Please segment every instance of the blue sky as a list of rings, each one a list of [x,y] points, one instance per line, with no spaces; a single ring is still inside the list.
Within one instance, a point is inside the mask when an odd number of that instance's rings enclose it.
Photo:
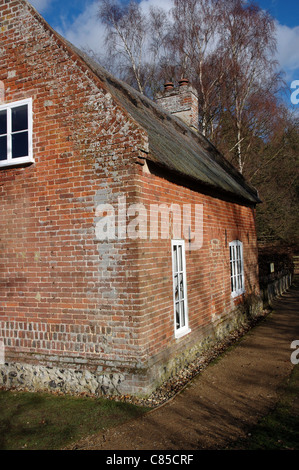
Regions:
[[[104,29],[100,26],[96,17],[98,1],[96,0],[29,0],[43,16],[50,25],[70,41],[79,47],[89,48],[95,51],[100,51],[104,47],[103,38]],[[278,46],[277,59],[281,67],[286,73],[285,78],[289,87],[294,80],[299,80],[299,0],[255,0],[261,8],[269,10],[272,15],[276,20],[277,24],[277,42]],[[166,8],[170,8],[170,0],[140,0],[144,7],[147,8],[151,5],[161,6]]]
[[[299,26],[299,4],[298,0],[258,0],[257,2],[261,8],[269,10],[273,17],[274,17],[282,24],[292,27]]]

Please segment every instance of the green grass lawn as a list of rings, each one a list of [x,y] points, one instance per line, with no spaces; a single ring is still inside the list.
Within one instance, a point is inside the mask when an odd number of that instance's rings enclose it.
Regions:
[[[60,449],[81,438],[114,426],[139,416],[147,411],[147,409],[133,405],[100,398],[78,398],[67,396],[56,396],[49,394],[43,394],[7,391],[0,391],[0,450],[53,450]]]

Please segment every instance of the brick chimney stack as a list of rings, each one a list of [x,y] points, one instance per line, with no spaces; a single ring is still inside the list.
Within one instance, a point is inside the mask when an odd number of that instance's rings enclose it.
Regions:
[[[163,91],[156,95],[156,101],[163,109],[179,118],[190,127],[198,131],[199,127],[198,100],[198,96],[197,92],[189,83],[188,79],[180,79],[178,87],[174,87],[172,82],[165,83]]]

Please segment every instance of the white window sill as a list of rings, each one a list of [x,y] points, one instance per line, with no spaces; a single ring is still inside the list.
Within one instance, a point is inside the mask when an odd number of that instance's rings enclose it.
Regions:
[[[244,294],[245,293],[245,289],[242,289],[244,290],[233,292],[231,293],[231,297],[234,298],[238,297]]]
[[[21,158],[9,160],[6,160],[0,161],[0,169],[3,168],[13,167],[25,165],[34,163],[34,159],[30,157],[25,157],[23,158],[21,160]]]
[[[178,339],[190,333],[191,331],[191,329],[189,328],[183,328],[181,329],[176,331],[175,334],[175,338]]]

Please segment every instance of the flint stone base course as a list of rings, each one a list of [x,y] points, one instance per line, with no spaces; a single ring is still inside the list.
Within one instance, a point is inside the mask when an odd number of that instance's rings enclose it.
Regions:
[[[124,375],[120,373],[108,374],[102,374],[92,373],[87,370],[66,369],[18,363],[6,363],[0,366],[0,387],[7,389],[25,390],[32,392],[39,392],[43,391],[50,392],[59,392],[64,394],[77,395],[84,394],[94,396],[119,393],[118,388],[124,380]]]
[[[118,395],[128,394],[143,397],[147,397],[166,381],[177,374],[194,360],[198,358],[219,342],[223,341],[229,334],[240,329],[252,320],[262,314],[262,300],[258,297],[250,297],[250,303],[243,303],[238,306],[228,315],[224,318],[215,319],[214,323],[208,325],[197,333],[197,341],[190,334],[190,342],[183,350],[179,348],[179,341],[177,350],[169,349],[149,360],[147,364],[132,369],[127,368],[120,372],[113,370],[100,371],[101,367],[96,371],[89,371],[88,365],[84,365],[87,369],[80,369],[77,363],[77,369],[54,365],[50,366],[42,365],[34,365],[15,362],[6,363],[0,366],[0,388],[22,390],[34,392],[51,392],[64,394],[93,396]]]

